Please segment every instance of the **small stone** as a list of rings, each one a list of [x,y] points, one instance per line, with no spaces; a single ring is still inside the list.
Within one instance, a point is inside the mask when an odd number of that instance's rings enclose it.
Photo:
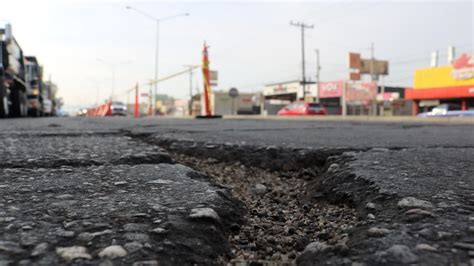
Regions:
[[[41,243],[35,246],[31,254],[31,256],[38,256],[44,254],[48,247],[48,244],[44,242],[42,243]]]
[[[168,184],[173,183],[173,181],[165,179],[155,179],[157,180],[153,180],[146,183],[153,184]]]
[[[109,229],[106,229],[106,230],[93,233],[92,235],[95,237],[104,235],[113,233],[113,231]]]
[[[437,231],[438,239],[442,240],[443,239],[447,239],[452,237],[453,235],[452,233],[441,231],[439,231],[438,233]]]
[[[375,215],[374,215],[370,213],[367,215],[367,217],[368,219],[373,220],[375,219]]]
[[[320,242],[316,241],[309,244],[304,248],[303,253],[318,253],[323,252],[329,249],[331,249],[331,246],[328,245],[324,242]]]
[[[159,266],[158,261],[154,260],[149,260],[151,261],[141,261],[133,263],[133,266]]]
[[[26,225],[21,228],[26,231],[26,230],[30,230],[34,228],[33,227],[29,225]]]
[[[68,238],[73,237],[75,236],[75,232],[73,231],[68,231],[60,230],[56,232],[56,235],[61,237],[65,237]]]
[[[468,229],[469,234],[470,233],[474,233],[474,226],[469,226]]]
[[[151,231],[157,234],[164,234],[168,232],[166,229],[159,227],[157,228],[155,228]]]
[[[93,234],[86,232],[82,232],[84,233],[80,233],[77,238],[79,241],[88,242],[92,240],[95,236]]]
[[[129,242],[124,245],[125,249],[130,253],[133,253],[143,248],[143,245],[141,243],[137,242]]]
[[[145,234],[133,233],[127,233],[123,236],[125,236],[125,238],[131,241],[134,241],[138,242],[143,243],[149,242],[149,236]]]
[[[376,205],[374,203],[370,202],[369,201],[366,205],[366,209],[370,209],[371,210],[376,209]]]
[[[418,257],[414,254],[411,252],[410,248],[404,245],[393,245],[393,246],[386,250],[381,252],[377,252],[376,255],[377,257],[388,260],[391,262],[401,263],[406,264],[410,264],[415,263],[418,261]],[[385,260],[381,260],[380,262],[384,261]]]
[[[91,255],[88,254],[86,248],[81,246],[73,246],[71,247],[62,247],[56,248],[56,253],[64,259],[68,261],[71,261],[75,259],[92,259]]]
[[[416,248],[417,250],[426,251],[434,251],[438,250],[434,247],[430,245],[422,243],[418,244],[417,243]]]
[[[368,230],[367,232],[369,236],[376,237],[381,237],[390,233],[390,230],[383,228],[373,227],[369,229]]]
[[[432,203],[428,201],[422,200],[412,197],[404,197],[406,198],[402,198],[398,203],[398,207],[403,208],[417,208],[432,209],[433,207]]]
[[[195,208],[191,210],[191,212],[188,218],[195,219],[211,219],[219,223],[221,222],[219,215],[211,208]]]
[[[332,173],[336,171],[339,167],[339,164],[334,163],[330,165],[327,171],[328,173]]]
[[[268,192],[268,190],[267,186],[266,186],[262,184],[256,184],[254,188],[252,190],[253,193],[257,195],[262,195]]]
[[[73,199],[74,197],[73,195],[69,194],[61,194],[63,195],[59,195],[54,198],[59,199],[64,199],[62,200],[69,199]]]
[[[468,255],[471,257],[474,257],[474,251],[468,251]]]
[[[111,245],[102,250],[98,255],[100,256],[98,257],[104,258],[104,257],[112,259],[120,257],[123,257],[127,255],[127,252],[122,246],[118,245]]]

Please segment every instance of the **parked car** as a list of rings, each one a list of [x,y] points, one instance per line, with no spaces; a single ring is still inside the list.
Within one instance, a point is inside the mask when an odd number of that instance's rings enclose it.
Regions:
[[[418,114],[417,116],[420,117],[459,117],[470,116],[474,116],[474,110],[468,110],[462,111],[460,105],[456,104],[441,104],[441,105],[434,107],[430,112],[426,112]]]
[[[279,111],[278,110],[278,115],[282,116],[303,115],[327,115],[327,109],[322,105],[318,103],[313,103],[301,101],[296,101],[284,107]]]
[[[111,110],[111,115],[114,116],[126,116],[127,114],[127,108],[125,104],[121,102],[113,101],[111,104],[110,108]]]

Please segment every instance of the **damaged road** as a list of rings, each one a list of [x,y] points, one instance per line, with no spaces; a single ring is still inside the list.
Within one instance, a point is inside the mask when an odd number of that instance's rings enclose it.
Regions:
[[[398,123],[390,124],[380,123],[312,121],[230,121],[95,119],[43,119],[36,127],[17,119],[2,128],[0,143],[0,228],[0,265],[61,264],[175,265],[180,264],[289,264],[312,265],[318,264],[355,265],[468,265],[473,263],[474,250],[473,147],[472,125]],[[350,135],[366,133],[364,137]]]

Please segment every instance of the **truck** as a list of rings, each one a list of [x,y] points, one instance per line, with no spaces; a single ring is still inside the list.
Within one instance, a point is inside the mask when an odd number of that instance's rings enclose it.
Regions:
[[[35,56],[25,56],[26,72],[25,79],[26,77],[27,97],[27,108],[28,116],[36,117],[43,116],[44,112],[43,92],[44,84],[42,81],[42,68],[39,63]]]
[[[27,89],[25,77],[25,61],[21,47],[13,36],[11,25],[7,24],[4,28],[0,28],[0,110],[0,118],[11,116],[12,117],[21,117],[27,115]]]

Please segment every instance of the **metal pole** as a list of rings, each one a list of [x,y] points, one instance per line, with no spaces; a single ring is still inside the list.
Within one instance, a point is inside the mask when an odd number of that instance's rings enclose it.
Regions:
[[[134,112],[134,117],[137,118],[139,117],[139,91],[138,82],[135,87],[135,95]]]
[[[374,78],[374,44],[372,41],[371,45],[371,49],[370,47],[371,52],[370,69],[370,73],[372,83],[375,79]],[[374,100],[373,98],[372,111],[372,115],[375,116],[377,115],[377,106],[376,95]],[[377,87],[376,92],[378,92],[378,88]]]
[[[156,42],[155,61],[155,76],[154,74],[155,81],[158,80],[158,67],[159,47],[159,26],[160,20],[157,19],[156,22]],[[156,114],[156,110],[157,94],[158,84],[156,81],[154,85],[153,102],[153,116],[157,115]]]
[[[319,49],[317,49],[315,50],[316,54],[316,89],[316,102],[319,103],[320,101],[319,96],[320,78],[320,64]]]
[[[193,96],[192,83],[193,71],[192,67],[190,67],[189,80],[189,89],[190,95],[189,110],[189,114],[191,117],[192,113],[193,100]]]
[[[346,96],[347,82],[343,82],[343,86],[342,101],[342,116],[346,117],[345,116],[347,115],[347,111]]]
[[[304,42],[305,44],[304,33],[304,28],[302,24],[301,29],[301,34],[302,42],[301,40],[302,50],[302,70],[303,88],[303,100],[305,100],[306,96],[306,86],[305,69],[305,49]]]
[[[115,87],[115,66],[112,66],[112,89],[110,97],[111,101],[113,98]]]
[[[306,96],[306,87],[305,68],[305,59],[304,44],[305,40],[304,35],[304,30],[307,28],[312,28],[315,26],[311,25],[307,25],[303,23],[299,22],[298,23],[294,23],[291,21],[290,20],[290,25],[300,27],[301,29],[301,36],[302,56],[302,79],[303,91],[303,100]]]
[[[151,116],[153,115],[153,87],[151,83],[149,84],[149,88],[148,105],[148,115]]]

